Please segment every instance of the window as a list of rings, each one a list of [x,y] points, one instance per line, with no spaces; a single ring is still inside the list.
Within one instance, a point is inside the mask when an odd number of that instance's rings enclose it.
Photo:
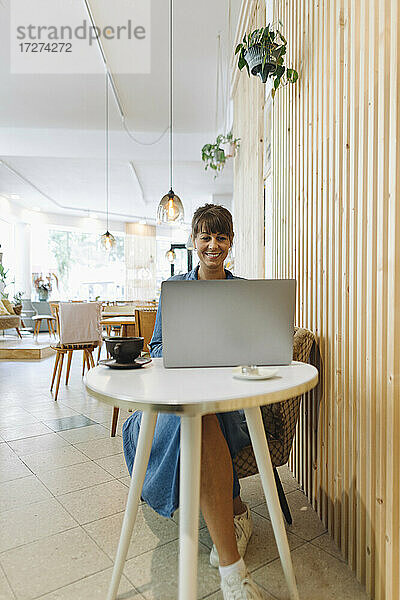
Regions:
[[[123,300],[125,295],[125,258],[124,254],[125,242],[124,234],[115,235],[116,245],[110,252],[106,252],[100,245],[100,237],[98,233],[74,231],[49,228],[47,240],[48,262],[47,271],[56,275],[53,279],[52,299],[75,300],[73,299],[94,300],[97,296],[102,300]]]

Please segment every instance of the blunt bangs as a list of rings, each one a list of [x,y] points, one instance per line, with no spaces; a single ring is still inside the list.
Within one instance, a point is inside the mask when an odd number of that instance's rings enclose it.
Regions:
[[[200,233],[204,232],[217,234],[218,233],[227,235],[231,242],[233,239],[233,225],[231,213],[225,208],[219,205],[207,204],[206,205],[197,209],[193,216],[192,225],[192,233],[194,238]]]

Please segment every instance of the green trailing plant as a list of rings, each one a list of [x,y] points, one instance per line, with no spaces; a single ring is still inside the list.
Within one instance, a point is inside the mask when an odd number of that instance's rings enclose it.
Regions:
[[[221,134],[217,136],[215,143],[211,144],[211,143],[204,145],[201,152],[203,161],[205,164],[205,170],[210,168],[216,172],[215,178],[221,170],[224,168],[226,160],[229,155],[227,157],[225,150],[222,146],[226,144],[233,146],[233,157],[240,145],[240,138],[234,138],[232,132],[230,132],[226,135]]]
[[[249,76],[252,75],[260,77],[264,84],[269,77],[274,78],[273,88],[271,94],[273,98],[279,86],[289,83],[295,83],[298,78],[298,74],[296,70],[292,68],[287,68],[284,64],[287,46],[287,42],[283,35],[278,29],[273,29],[269,23],[266,27],[254,30],[250,33],[244,35],[242,42],[235,48],[235,55],[238,55],[238,67],[241,71],[245,66]]]
[[[5,270],[4,266],[1,263],[0,265],[0,282],[5,284],[7,276],[8,270]]]
[[[6,284],[7,276],[9,272],[8,268],[7,271],[1,263],[0,265],[0,299],[3,298],[8,299],[9,295],[9,294],[4,291],[7,286],[9,283],[14,284],[14,280]]]

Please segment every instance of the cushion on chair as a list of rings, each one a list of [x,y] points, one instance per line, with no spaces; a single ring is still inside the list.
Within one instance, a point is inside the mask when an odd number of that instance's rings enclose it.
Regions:
[[[39,314],[41,315],[35,315],[30,318],[33,320],[55,320],[55,317],[51,315],[43,314]]]
[[[4,298],[2,299],[2,303],[7,311],[10,315],[14,315],[15,314],[12,303],[8,300],[9,299]]]
[[[9,314],[9,313],[5,307],[2,301],[0,299],[0,316],[8,316]]]
[[[88,303],[59,303],[59,310],[60,340],[60,345],[73,344],[87,344],[90,342],[98,342],[102,340],[100,322],[101,304],[96,302]]]
[[[21,326],[21,319],[19,316],[15,315],[9,315],[8,313],[5,315],[0,315],[0,330],[4,330],[9,329],[16,328]]]

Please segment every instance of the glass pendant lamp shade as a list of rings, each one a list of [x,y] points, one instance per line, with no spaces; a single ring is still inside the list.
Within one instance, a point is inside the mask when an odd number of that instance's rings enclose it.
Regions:
[[[176,258],[176,254],[174,250],[172,249],[171,249],[166,252],[165,256],[168,262],[172,264],[175,262]]]
[[[102,247],[107,251],[111,250],[115,245],[116,241],[114,236],[107,230],[106,233],[101,236],[100,242]]]
[[[166,223],[173,224],[171,223],[177,224],[182,223],[184,219],[184,209],[181,201],[179,197],[175,195],[172,189],[162,198],[158,207],[157,216],[157,220],[159,224]]]
[[[101,246],[104,250],[109,251],[115,246],[116,241],[113,235],[109,231],[109,171],[110,167],[109,160],[109,104],[108,81],[108,72],[106,72],[105,81],[106,86],[105,93],[105,134],[106,132],[105,141],[105,180],[106,210],[107,228],[105,233],[101,235],[100,242]]]
[[[193,252],[194,248],[195,250],[191,234],[190,233],[188,239],[186,243],[186,249],[188,250],[192,250]]]
[[[179,224],[183,222],[184,218],[184,209],[180,198],[173,192],[173,0],[169,0],[169,113],[169,152],[170,174],[170,190],[167,194],[163,196],[159,204],[157,212],[157,220],[158,224]]]

